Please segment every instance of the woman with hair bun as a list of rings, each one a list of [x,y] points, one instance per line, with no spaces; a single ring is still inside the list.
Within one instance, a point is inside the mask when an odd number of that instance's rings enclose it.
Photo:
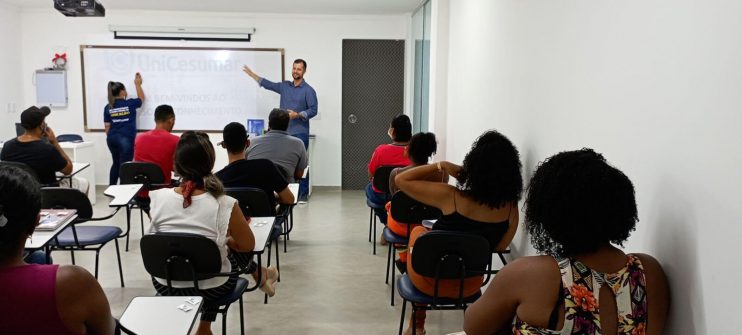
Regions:
[[[124,163],[133,160],[134,152],[134,146],[137,130],[136,122],[137,108],[141,107],[145,99],[145,95],[142,86],[142,78],[140,74],[136,72],[134,82],[137,93],[137,98],[127,99],[127,92],[123,83],[110,81],[107,85],[108,99],[108,103],[104,108],[104,127],[107,135],[106,142],[112,156],[112,164],[109,175],[109,185],[114,185],[118,183],[120,166]]]
[[[427,165],[430,157],[436,153],[437,147],[437,142],[434,133],[430,132],[422,132],[413,135],[408,145],[405,149],[404,156],[409,158],[412,164],[406,167],[400,168],[396,168],[390,172],[389,184],[390,194],[396,193],[399,189],[395,182],[395,177],[400,173],[419,166]],[[387,227],[397,235],[407,237],[408,227],[407,223],[397,221],[391,215],[391,200],[386,205],[387,217]],[[449,175],[442,171],[434,171],[423,180],[434,182],[448,183]],[[406,247],[396,248],[399,255],[399,259],[395,263],[402,273],[406,272],[407,251]],[[417,223],[408,228],[412,229],[421,224]]]
[[[413,135],[411,138],[407,147],[405,147],[404,156],[410,159],[411,165],[401,168],[396,168],[390,173],[389,182],[390,195],[396,193],[399,189],[394,180],[397,174],[418,166],[420,166],[428,164],[429,160],[437,151],[437,141],[434,133],[430,132],[421,132]],[[448,182],[448,175],[441,171],[435,171],[429,178],[430,181],[439,181]]]

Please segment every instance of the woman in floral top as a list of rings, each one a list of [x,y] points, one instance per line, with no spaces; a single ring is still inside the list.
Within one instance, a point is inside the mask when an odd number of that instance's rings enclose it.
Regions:
[[[646,254],[626,254],[619,248],[628,238],[638,219],[633,186],[630,180],[619,170],[607,164],[603,156],[589,149],[563,152],[548,159],[538,167],[530,183],[526,204],[525,224],[530,234],[533,246],[545,256],[524,257],[510,263],[499,272],[483,296],[466,311],[464,327],[467,335],[488,334],[553,335],[562,334],[652,335],[663,333],[669,302],[669,292],[665,275],[657,260]]]

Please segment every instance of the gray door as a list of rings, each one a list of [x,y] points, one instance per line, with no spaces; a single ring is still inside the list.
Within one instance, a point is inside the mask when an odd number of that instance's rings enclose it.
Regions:
[[[342,77],[342,189],[363,189],[369,181],[367,165],[375,148],[382,143],[390,143],[387,131],[393,117],[404,112],[404,40],[343,40]]]

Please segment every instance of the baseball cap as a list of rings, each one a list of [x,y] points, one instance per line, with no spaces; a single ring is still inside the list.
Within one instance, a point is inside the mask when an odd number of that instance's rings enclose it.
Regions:
[[[50,114],[50,108],[46,107],[39,108],[35,106],[31,106],[25,110],[21,114],[21,125],[26,129],[33,129],[41,125],[44,121],[45,117]]]

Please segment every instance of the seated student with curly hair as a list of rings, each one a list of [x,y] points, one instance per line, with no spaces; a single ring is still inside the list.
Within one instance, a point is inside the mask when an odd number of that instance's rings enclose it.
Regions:
[[[543,256],[524,257],[510,263],[499,272],[482,297],[466,310],[464,328],[468,335],[487,334],[617,334],[622,335],[663,334],[669,303],[669,294],[666,278],[660,265],[653,257],[643,254],[626,254],[619,248],[628,238],[638,219],[633,185],[626,175],[606,162],[603,156],[589,149],[558,153],[541,163],[531,180],[527,197],[525,223],[533,245]]]
[[[5,334],[113,334],[115,325],[107,299],[100,285],[92,275],[81,267],[72,265],[35,265],[24,263],[22,256],[25,242],[33,233],[39,222],[39,215],[41,207],[41,195],[39,183],[28,173],[16,167],[0,165],[0,295],[3,306],[0,316],[0,333]]]
[[[519,218],[518,213],[518,202],[521,197],[523,186],[519,153],[513,144],[502,133],[492,130],[484,133],[475,141],[461,166],[446,161],[413,168],[398,175],[395,180],[400,189],[415,200],[440,209],[443,215],[433,226],[433,230],[444,230],[461,231],[481,235],[487,239],[493,251],[503,251],[508,247],[516,231]],[[435,279],[418,275],[408,261],[407,273],[410,279],[417,289],[429,295],[434,295]],[[457,298],[459,294],[459,280],[439,280],[438,296],[443,297]],[[445,183],[429,181],[425,178],[435,171],[444,172],[458,180],[458,186],[452,186]],[[472,295],[479,290],[483,281],[483,275],[464,280],[464,296]],[[410,321],[416,323],[417,334],[424,334],[425,309],[416,312]],[[408,259],[414,252],[414,246],[418,237],[427,232],[425,227],[417,227],[411,232]],[[411,327],[407,327],[407,334],[411,332]]]

